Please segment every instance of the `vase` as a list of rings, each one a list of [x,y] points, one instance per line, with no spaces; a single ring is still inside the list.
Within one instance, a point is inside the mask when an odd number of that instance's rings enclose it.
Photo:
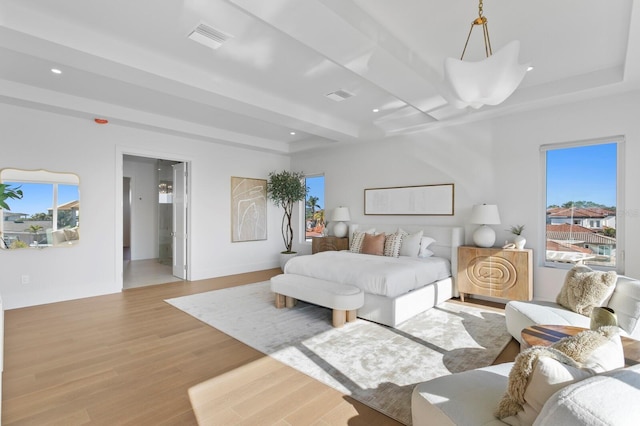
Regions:
[[[590,319],[590,330],[596,330],[601,327],[606,326],[617,326],[618,324],[616,315],[613,309],[606,307],[595,307],[592,312]]]
[[[297,252],[291,252],[289,253],[285,252],[281,252],[280,255],[280,266],[282,271],[284,272],[284,269],[287,262],[293,257],[297,256]]]
[[[514,243],[517,249],[524,249],[526,243],[526,239],[522,236],[520,235],[516,235],[514,239]]]

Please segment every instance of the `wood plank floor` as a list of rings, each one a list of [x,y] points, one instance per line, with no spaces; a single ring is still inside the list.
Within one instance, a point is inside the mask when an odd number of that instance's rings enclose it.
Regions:
[[[270,381],[269,391],[247,396],[247,389],[234,389],[230,381],[229,394],[243,395],[229,411],[220,414],[219,424],[242,423],[236,415],[241,412],[247,424],[396,425],[395,421],[291,368],[272,362],[268,357],[165,303],[163,299],[266,280],[280,271],[275,269],[265,271],[191,282],[180,282],[127,290],[116,294],[5,311],[5,334],[2,415],[2,425],[80,425],[84,424],[127,425],[195,425],[196,421],[188,396],[190,387],[227,372],[234,377],[257,374],[256,380]],[[512,360],[518,350],[514,340],[497,359],[501,362]]]

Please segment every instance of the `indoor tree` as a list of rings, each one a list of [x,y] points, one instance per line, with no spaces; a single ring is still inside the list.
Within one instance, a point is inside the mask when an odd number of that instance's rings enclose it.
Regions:
[[[267,193],[269,198],[275,205],[284,209],[282,221],[282,236],[285,247],[284,253],[288,254],[293,253],[292,249],[293,239],[293,228],[291,223],[294,204],[301,201],[305,200],[308,189],[305,184],[304,179],[304,174],[301,172],[295,172],[284,171],[280,172],[270,172],[267,184]]]

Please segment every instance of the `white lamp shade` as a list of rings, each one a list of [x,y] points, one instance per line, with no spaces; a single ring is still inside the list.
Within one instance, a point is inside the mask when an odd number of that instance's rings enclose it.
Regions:
[[[453,106],[460,109],[470,106],[477,109],[484,105],[498,105],[508,98],[520,84],[526,74],[529,64],[520,65],[518,59],[520,43],[514,40],[492,55],[483,60],[475,62],[470,62],[452,58],[445,58],[444,67],[445,89],[449,92],[443,95]]]
[[[471,223],[476,224],[489,224],[489,225],[501,223],[497,205],[481,204],[472,206]]]
[[[347,221],[351,221],[349,211],[350,210],[346,207],[339,207],[334,209],[332,217],[332,221],[338,222]]]

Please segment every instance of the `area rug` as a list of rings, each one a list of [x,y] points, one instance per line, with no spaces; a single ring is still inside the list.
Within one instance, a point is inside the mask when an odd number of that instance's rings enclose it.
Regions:
[[[394,328],[359,319],[340,328],[331,327],[331,310],[302,302],[291,308],[275,309],[274,296],[267,281],[166,300],[168,303],[252,347],[308,375],[405,424],[411,424],[411,393],[416,384],[440,376],[490,365],[511,339],[506,329],[504,317],[500,312],[452,302],[446,302],[423,313]]]

